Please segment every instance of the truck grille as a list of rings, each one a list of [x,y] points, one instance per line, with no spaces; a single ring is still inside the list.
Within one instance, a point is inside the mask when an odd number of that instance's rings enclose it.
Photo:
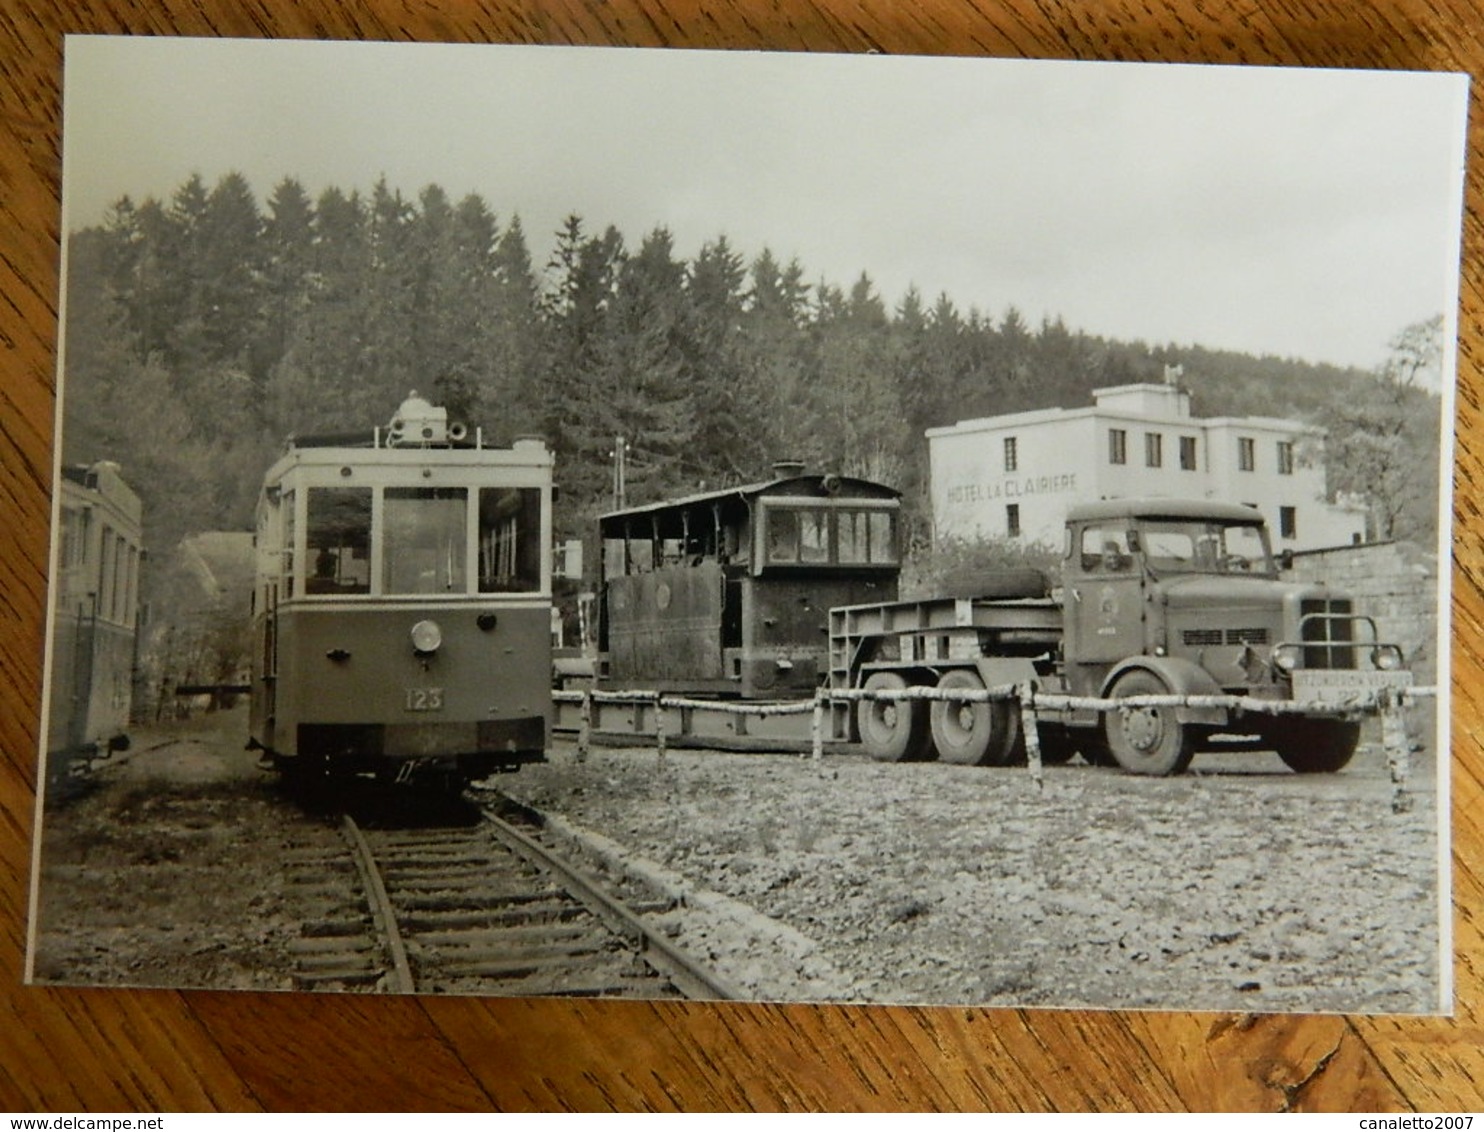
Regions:
[[[1215,628],[1189,629],[1183,631],[1182,640],[1185,645],[1191,647],[1211,647],[1224,645],[1265,644],[1269,639],[1269,631],[1264,627],[1224,629]]]
[[[1269,640],[1269,633],[1266,627],[1256,627],[1241,629],[1230,629],[1226,631],[1226,644],[1266,644]]]
[[[1314,669],[1352,669],[1356,667],[1356,653],[1353,646],[1354,636],[1353,603],[1347,599],[1323,600],[1311,599],[1301,602],[1300,609],[1302,620],[1301,640],[1305,643],[1303,667]]]

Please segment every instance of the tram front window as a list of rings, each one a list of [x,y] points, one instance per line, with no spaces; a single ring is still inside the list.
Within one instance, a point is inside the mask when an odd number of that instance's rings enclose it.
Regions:
[[[335,594],[365,594],[370,592],[370,539],[372,508],[371,488],[309,488],[307,503],[306,542],[311,571],[306,583],[306,592],[312,595]]]
[[[382,555],[383,592],[390,594],[467,593],[466,551],[468,506],[467,491],[462,488],[388,488],[384,492]]]
[[[538,592],[541,588],[541,490],[536,488],[484,488],[479,491],[479,592],[484,593],[519,592]]]

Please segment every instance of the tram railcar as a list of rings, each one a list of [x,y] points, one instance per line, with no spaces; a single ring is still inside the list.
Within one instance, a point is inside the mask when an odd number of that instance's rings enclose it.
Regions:
[[[105,461],[86,466],[64,466],[58,486],[55,568],[52,580],[53,626],[50,642],[46,751],[47,782],[56,783],[83,769],[92,757],[127,748],[136,669],[140,573],[142,557],[142,508],[140,498],[124,480],[117,464]]]
[[[899,573],[899,492],[862,479],[805,473],[801,465],[776,465],[772,480],[609,513],[600,517],[599,688],[638,688],[690,695],[765,700],[810,697],[827,672],[830,608],[895,599]]]
[[[552,455],[540,439],[520,439],[508,448],[493,447],[414,393],[386,426],[366,434],[295,438],[265,476],[257,512],[257,570],[253,614],[255,647],[249,743],[285,774],[299,778],[367,774],[390,780],[453,786],[544,759],[551,725],[551,553]]]

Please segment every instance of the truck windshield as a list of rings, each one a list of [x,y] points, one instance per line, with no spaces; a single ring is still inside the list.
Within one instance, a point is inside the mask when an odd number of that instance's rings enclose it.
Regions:
[[[1271,556],[1265,527],[1255,523],[1220,522],[1209,520],[1169,520],[1147,519],[1140,521],[1138,528],[1147,565],[1156,573],[1251,574],[1271,575],[1276,573]]]

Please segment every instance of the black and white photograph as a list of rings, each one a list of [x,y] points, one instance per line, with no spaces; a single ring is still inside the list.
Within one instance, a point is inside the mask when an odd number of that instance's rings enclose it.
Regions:
[[[63,85],[63,256],[49,611],[26,971],[30,984],[266,991],[1360,1014],[1451,1014],[1448,655],[1454,397],[1467,75],[1439,73],[727,51],[70,36]]]

